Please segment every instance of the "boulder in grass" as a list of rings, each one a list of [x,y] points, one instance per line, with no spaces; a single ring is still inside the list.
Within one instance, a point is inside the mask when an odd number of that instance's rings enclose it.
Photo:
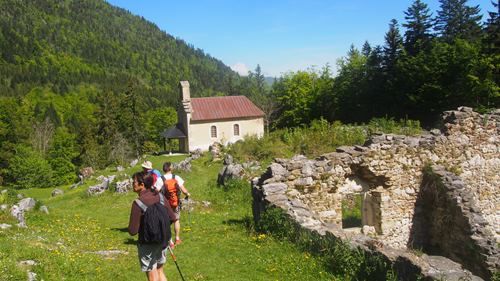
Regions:
[[[179,164],[174,164],[174,170],[184,171],[186,172],[190,172],[191,170],[192,165],[191,164],[191,157],[190,159],[189,157],[184,160],[178,163]]]
[[[49,214],[48,207],[44,205],[43,207],[42,205],[39,209],[40,212],[47,214]]]
[[[0,229],[3,230],[11,228],[12,226],[9,224],[2,223],[1,225],[0,223]]]
[[[193,160],[197,159],[201,157],[203,152],[202,151],[201,149],[197,149],[195,150],[191,153],[191,157]]]
[[[37,274],[33,272],[29,271],[28,272],[28,281],[37,281]]]
[[[120,181],[116,183],[116,192],[119,193],[127,193],[132,190],[132,181],[129,179],[121,181]]]
[[[241,164],[231,164],[223,167],[220,172],[219,172],[217,181],[219,185],[224,185],[228,180],[233,179],[242,179],[244,176],[244,170]]]
[[[32,266],[37,265],[37,262],[33,260],[22,260],[24,261],[20,261],[19,264],[19,265],[24,266]]]
[[[18,204],[20,209],[20,210],[24,211],[28,211],[32,210],[35,206],[36,204],[36,200],[32,198],[25,198],[21,200],[20,200]]]
[[[18,224],[19,227],[26,227],[26,224],[24,214],[24,210],[22,209],[17,205],[13,205],[10,211],[12,216],[16,218],[17,219],[19,223]]]
[[[57,196],[62,195],[64,194],[63,190],[59,189],[54,189],[51,194],[52,197],[56,197]]]
[[[102,183],[97,185],[91,186],[87,189],[87,194],[91,196],[98,195],[104,193],[107,189],[107,183]]]

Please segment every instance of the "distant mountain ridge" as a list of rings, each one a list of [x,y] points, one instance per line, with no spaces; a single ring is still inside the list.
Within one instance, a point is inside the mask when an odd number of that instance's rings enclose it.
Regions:
[[[265,81],[267,85],[272,86],[277,78],[275,77],[265,77]]]
[[[177,87],[179,80],[189,80],[193,91],[193,96],[210,96],[229,92],[232,83],[239,76],[223,63],[189,44],[162,31],[154,24],[123,9],[115,7],[102,0],[69,0],[55,1],[41,0],[31,1],[5,0],[0,2],[0,95],[22,95],[35,86],[51,86],[55,92],[63,93],[73,86],[83,83],[96,84],[103,88],[120,88],[134,80],[143,93],[160,100],[175,100],[178,92]]]

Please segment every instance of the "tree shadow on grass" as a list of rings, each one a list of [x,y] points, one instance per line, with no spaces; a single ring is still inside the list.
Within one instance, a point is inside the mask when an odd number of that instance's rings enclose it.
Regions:
[[[246,216],[240,219],[231,219],[225,220],[224,219],[223,224],[230,225],[242,226],[248,231],[253,231],[254,229],[254,224],[253,220],[250,216]]]

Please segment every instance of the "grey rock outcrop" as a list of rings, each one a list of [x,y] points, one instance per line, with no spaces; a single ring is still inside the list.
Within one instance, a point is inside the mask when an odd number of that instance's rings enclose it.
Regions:
[[[23,210],[17,205],[13,205],[10,211],[12,216],[17,219],[19,228],[20,227],[27,227],[24,214],[24,210]]]
[[[111,175],[107,177],[100,175],[97,179],[102,181],[101,183],[93,186],[90,186],[87,190],[87,194],[91,196],[98,195],[103,193],[108,189],[110,185],[114,180],[116,176],[115,175]]]
[[[222,155],[221,157],[222,144],[216,142],[209,146],[209,152],[211,153],[213,162],[214,161],[218,161],[221,160]]]
[[[36,204],[36,200],[32,198],[25,198],[21,200],[20,200],[18,204],[21,211],[28,211],[32,210],[35,206]]]
[[[242,179],[244,176],[244,170],[241,164],[228,164],[230,165],[223,166],[223,168],[219,172],[217,181],[219,185],[224,185],[228,180],[235,179]]]
[[[49,211],[47,206],[43,205],[42,207],[41,205],[39,211],[46,214],[49,214]]]
[[[0,225],[0,229],[3,230],[8,229],[12,227],[12,225],[3,223],[1,224]]]
[[[139,160],[138,159],[134,159],[134,160],[130,162],[130,167],[134,167],[138,164]]]
[[[116,192],[119,193],[127,193],[133,189],[132,184],[132,180],[130,179],[125,179],[127,180],[120,181],[116,183]]]
[[[197,149],[195,150],[191,153],[191,157],[194,161],[195,160],[199,158],[203,155],[203,153],[201,149]]]
[[[53,197],[59,196],[64,194],[64,191],[60,189],[54,189],[51,194],[52,198]]]
[[[191,157],[187,157],[187,158],[178,163],[174,163],[173,167],[175,171],[176,170],[180,170],[183,171],[190,172],[192,167],[191,161],[192,159]]]

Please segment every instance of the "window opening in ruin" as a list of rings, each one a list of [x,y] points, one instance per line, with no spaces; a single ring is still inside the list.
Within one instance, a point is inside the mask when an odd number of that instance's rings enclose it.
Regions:
[[[342,227],[347,228],[362,227],[362,205],[363,195],[359,193],[354,194],[347,194],[343,196],[342,203]]]

